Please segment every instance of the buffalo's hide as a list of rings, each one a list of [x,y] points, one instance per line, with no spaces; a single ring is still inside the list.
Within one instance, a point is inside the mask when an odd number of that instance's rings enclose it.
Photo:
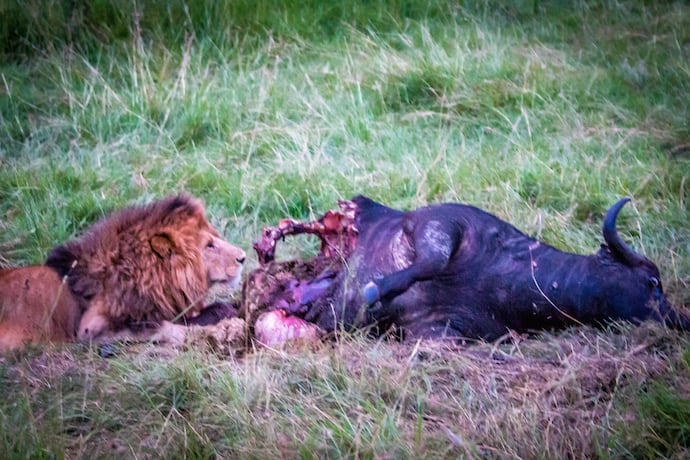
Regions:
[[[601,324],[608,320],[624,319],[637,323],[651,318],[675,327],[687,328],[690,322],[667,302],[662,290],[658,268],[647,258],[631,250],[618,236],[615,224],[617,215],[628,199],[619,200],[606,214],[603,227],[604,244],[598,253],[588,256],[564,252],[524,234],[499,218],[472,206],[452,203],[430,206],[411,211],[397,211],[360,196],[350,201],[340,201],[338,210],[330,211],[318,220],[304,223],[285,218],[275,227],[267,227],[254,246],[261,266],[248,275],[243,288],[242,315],[256,326],[261,312],[276,311],[270,323],[275,326],[284,322],[291,331],[287,336],[300,336],[300,327],[309,328],[313,322],[327,332],[366,326],[376,334],[397,329],[402,337],[464,338],[495,339],[511,330],[523,331],[558,328],[573,324]],[[321,241],[321,250],[312,260],[275,262],[275,250],[278,242],[288,235],[315,234]]]

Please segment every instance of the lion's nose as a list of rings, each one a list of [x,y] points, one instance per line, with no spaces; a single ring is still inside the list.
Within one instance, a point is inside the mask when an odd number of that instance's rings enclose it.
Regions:
[[[236,260],[239,264],[243,264],[246,258],[244,257],[240,257],[242,258],[236,258]]]

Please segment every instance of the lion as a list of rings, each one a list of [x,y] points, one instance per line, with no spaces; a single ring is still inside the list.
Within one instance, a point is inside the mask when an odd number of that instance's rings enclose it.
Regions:
[[[179,194],[145,205],[126,208],[109,215],[92,225],[79,237],[55,248],[49,253],[45,265],[11,270],[0,275],[0,293],[3,298],[0,316],[0,350],[20,347],[26,342],[55,341],[74,341],[104,343],[125,338],[158,340],[175,342],[184,338],[183,326],[172,325],[172,321],[197,316],[209,296],[229,295],[239,287],[243,265],[246,255],[244,251],[221,238],[207,220],[202,202],[188,194]],[[11,293],[20,289],[25,278],[26,292],[7,297]]]
[[[46,266],[33,266],[0,270],[0,353],[19,348],[29,342],[67,342],[73,340],[83,311],[77,300],[71,293],[68,286],[56,271]]]

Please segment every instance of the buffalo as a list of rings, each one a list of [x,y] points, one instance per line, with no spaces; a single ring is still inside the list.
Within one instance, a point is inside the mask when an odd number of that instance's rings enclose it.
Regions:
[[[603,225],[604,243],[596,254],[586,256],[564,252],[527,235],[492,214],[470,205],[450,203],[432,205],[409,211],[394,210],[362,195],[340,203],[339,210],[330,211],[317,221],[302,223],[289,219],[282,220],[277,227],[267,227],[255,245],[261,267],[249,275],[243,290],[244,316],[261,309],[280,309],[289,316],[302,318],[327,332],[366,326],[378,334],[394,330],[402,339],[435,338],[496,340],[511,330],[521,332],[557,329],[577,324],[601,325],[612,320],[625,320],[635,323],[653,319],[676,328],[689,329],[690,320],[671,306],[664,295],[659,270],[655,264],[626,245],[616,231],[616,217],[630,198],[622,198],[607,211]],[[322,240],[321,252],[310,262],[275,262],[276,243],[289,234],[313,233]]]

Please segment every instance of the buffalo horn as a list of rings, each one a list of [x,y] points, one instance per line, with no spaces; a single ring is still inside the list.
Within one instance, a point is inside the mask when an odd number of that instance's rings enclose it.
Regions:
[[[616,227],[616,222],[617,216],[622,207],[630,200],[629,196],[621,199],[608,210],[605,217],[603,227],[603,236],[606,243],[615,256],[629,266],[633,266],[638,265],[645,260],[641,255],[635,252],[622,241],[617,232]]]

